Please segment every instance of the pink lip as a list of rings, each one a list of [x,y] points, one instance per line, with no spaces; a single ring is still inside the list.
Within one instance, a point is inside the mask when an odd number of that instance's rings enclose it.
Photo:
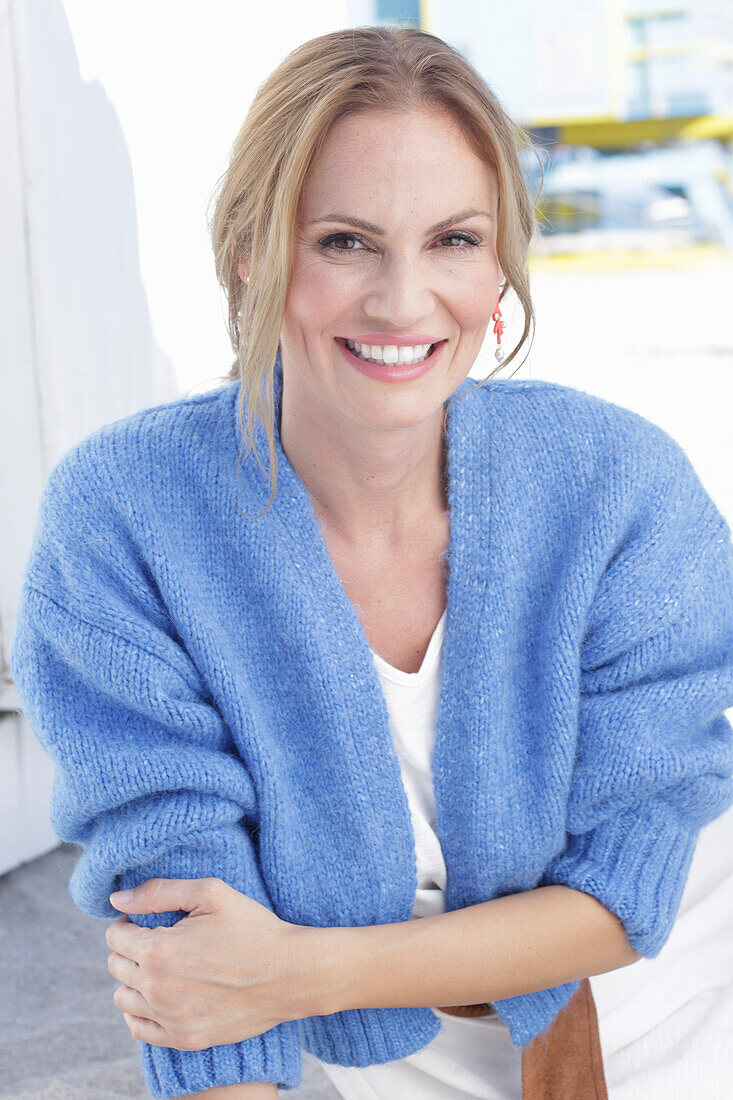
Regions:
[[[374,345],[393,345],[399,347],[438,343],[441,338],[432,337],[424,334],[415,334],[400,337],[386,333],[370,333],[355,337],[343,337],[343,339],[349,339],[356,343]]]

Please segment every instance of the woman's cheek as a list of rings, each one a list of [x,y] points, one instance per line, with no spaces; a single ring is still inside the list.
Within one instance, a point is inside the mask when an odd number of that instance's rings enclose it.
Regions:
[[[456,318],[463,329],[467,331],[476,330],[487,324],[496,305],[499,291],[497,280],[486,279],[474,279],[465,281],[462,285],[460,291],[456,296],[454,306]]]
[[[359,288],[359,280],[352,275],[331,265],[319,266],[314,264],[308,273],[307,279],[301,280],[294,279],[291,285],[291,301],[300,312],[313,316],[327,314],[340,304],[352,301]]]

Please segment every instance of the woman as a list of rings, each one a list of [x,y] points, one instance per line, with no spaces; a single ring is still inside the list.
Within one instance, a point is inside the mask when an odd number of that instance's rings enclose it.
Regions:
[[[439,39],[408,28],[364,27],[319,37],[295,50],[261,87],[239,135],[217,197],[211,233],[237,357],[224,387],[111,423],[73,448],[48,477],[26,579],[10,664],[34,731],[58,765],[51,820],[59,836],[85,848],[69,887],[77,904],[96,917],[112,917],[111,890],[134,889],[107,933],[116,1002],[137,1040],[152,1096],[273,1097],[301,1083],[300,1046],[317,1056],[343,1097],[603,1097],[606,1091],[589,977],[659,953],[670,933],[699,830],[732,803],[733,733],[722,712],[733,703],[733,564],[729,530],[680,447],[655,424],[593,396],[549,383],[467,378],[491,322],[501,362],[501,302],[511,286],[525,310],[524,344],[532,315],[526,263],[535,221],[516,154],[521,135],[467,61]],[[251,455],[241,462],[245,404]],[[265,441],[274,472],[271,482],[258,454]]]

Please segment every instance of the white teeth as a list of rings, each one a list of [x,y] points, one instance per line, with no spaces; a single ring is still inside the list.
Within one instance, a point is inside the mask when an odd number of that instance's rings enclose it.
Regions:
[[[350,350],[360,358],[368,361],[390,365],[411,365],[423,361],[427,357],[432,344],[400,347],[394,345],[380,346],[362,345],[350,340],[345,341]]]

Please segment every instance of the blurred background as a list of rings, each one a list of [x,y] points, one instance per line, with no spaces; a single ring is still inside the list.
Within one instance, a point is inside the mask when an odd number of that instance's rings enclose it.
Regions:
[[[0,180],[2,380],[0,598],[0,937],[6,981],[19,995],[0,999],[0,1096],[144,1096],[128,1031],[112,1002],[102,925],[75,911],[66,889],[76,850],[59,844],[47,821],[53,770],[24,721],[6,663],[21,581],[44,479],[65,450],[98,427],[139,409],[217,386],[233,360],[206,227],[205,208],[257,87],[287,53],[306,39],[346,26],[396,21],[419,26],[451,42],[477,67],[514,120],[531,135],[540,156],[524,156],[523,168],[538,205],[539,230],[531,261],[537,335],[513,377],[544,378],[596,394],[653,419],[682,444],[719,509],[733,520],[729,395],[733,360],[733,6],[712,0],[555,0],[389,2],[385,0],[286,0],[270,5],[214,0],[205,4],[168,0],[0,0],[0,122],[6,167]],[[66,1015],[40,976],[28,1000],[33,920],[43,921],[50,896],[66,935],[63,948],[68,977],[97,1027],[88,1069],[62,1022]],[[511,293],[503,306],[506,348],[514,347],[522,331],[521,307]],[[472,374],[481,378],[494,367],[492,329]],[[58,1045],[45,1069],[36,1044],[45,1026]],[[302,1095],[334,1096],[319,1077]],[[131,1077],[110,1070],[122,1048]]]

